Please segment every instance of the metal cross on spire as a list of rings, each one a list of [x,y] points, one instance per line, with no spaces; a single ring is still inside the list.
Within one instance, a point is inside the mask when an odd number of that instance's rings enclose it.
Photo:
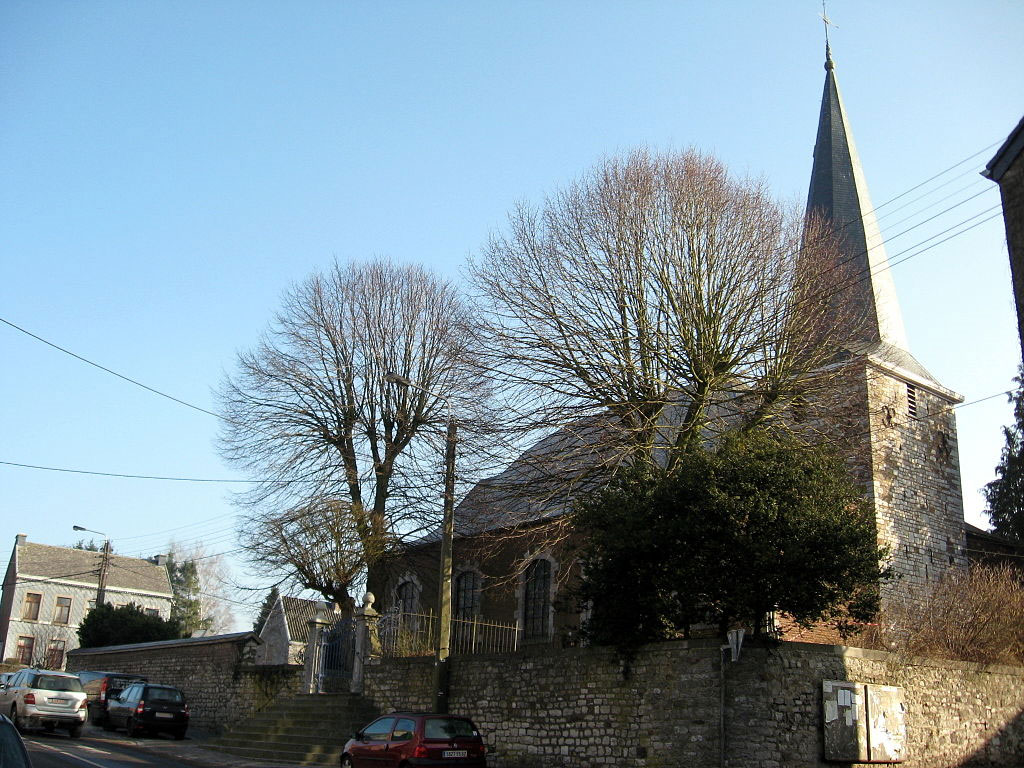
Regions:
[[[831,63],[831,58],[829,38],[829,27],[832,26],[838,28],[829,18],[827,15],[826,0],[822,0],[822,13],[820,16],[824,24],[825,37],[826,43],[826,68],[828,68]]]

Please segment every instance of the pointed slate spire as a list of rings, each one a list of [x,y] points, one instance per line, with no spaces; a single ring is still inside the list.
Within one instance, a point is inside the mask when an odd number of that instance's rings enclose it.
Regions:
[[[815,212],[826,217],[841,240],[842,260],[857,283],[849,291],[849,300],[860,303],[868,318],[862,339],[866,344],[892,346],[905,352],[908,347],[902,317],[884,247],[840,94],[829,45],[826,41],[825,80],[807,206],[808,214]]]

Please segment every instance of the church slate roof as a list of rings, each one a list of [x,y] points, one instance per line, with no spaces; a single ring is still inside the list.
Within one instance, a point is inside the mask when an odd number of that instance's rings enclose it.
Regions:
[[[858,280],[850,290],[849,300],[861,304],[871,321],[866,324],[862,340],[869,343],[882,342],[905,351],[908,347],[902,317],[884,247],[854,141],[847,120],[830,51],[826,45],[825,79],[806,212],[825,216],[840,239],[842,261]]]
[[[17,577],[32,577],[97,586],[103,554],[99,552],[28,542],[16,545]],[[110,588],[152,593],[169,597],[172,593],[166,568],[144,559],[111,554],[109,564],[106,586]]]
[[[840,92],[830,49],[826,43],[825,79],[806,212],[824,216],[831,224],[840,241],[841,264],[850,272],[849,280],[856,280],[848,290],[847,300],[859,304],[869,319],[862,333],[861,344],[851,351],[871,357],[956,401],[963,400],[959,395],[943,387],[910,352],[896,291],[879,228]]]

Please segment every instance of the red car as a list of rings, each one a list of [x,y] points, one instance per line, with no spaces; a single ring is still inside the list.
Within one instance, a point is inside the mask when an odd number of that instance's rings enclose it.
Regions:
[[[464,768],[486,768],[486,748],[478,730],[470,719],[453,715],[397,712],[377,719],[358,732],[346,744],[340,761],[342,768],[393,768],[419,766],[460,766]]]

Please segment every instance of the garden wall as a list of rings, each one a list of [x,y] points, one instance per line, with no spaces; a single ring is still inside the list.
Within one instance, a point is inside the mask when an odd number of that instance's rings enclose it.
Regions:
[[[257,666],[252,663],[260,641],[254,633],[246,632],[219,636],[74,650],[68,654],[67,671],[95,670],[125,672],[142,675],[151,682],[176,686],[182,689],[190,706],[192,726],[218,732],[255,711],[261,710],[280,699],[303,692],[303,668],[297,665]]]
[[[822,683],[830,679],[903,687],[906,729],[905,765],[920,768],[959,766],[1021,766],[1024,761],[1024,669],[902,658],[874,651],[799,643],[746,645],[735,663],[714,644],[678,642],[646,646],[626,671],[608,649],[554,649],[503,656],[456,657],[451,660],[451,711],[474,717],[492,750],[492,768],[629,766],[652,768],[667,766],[771,768],[837,765],[824,762]],[[431,659],[384,659],[366,667],[364,694],[382,711],[431,707]]]

